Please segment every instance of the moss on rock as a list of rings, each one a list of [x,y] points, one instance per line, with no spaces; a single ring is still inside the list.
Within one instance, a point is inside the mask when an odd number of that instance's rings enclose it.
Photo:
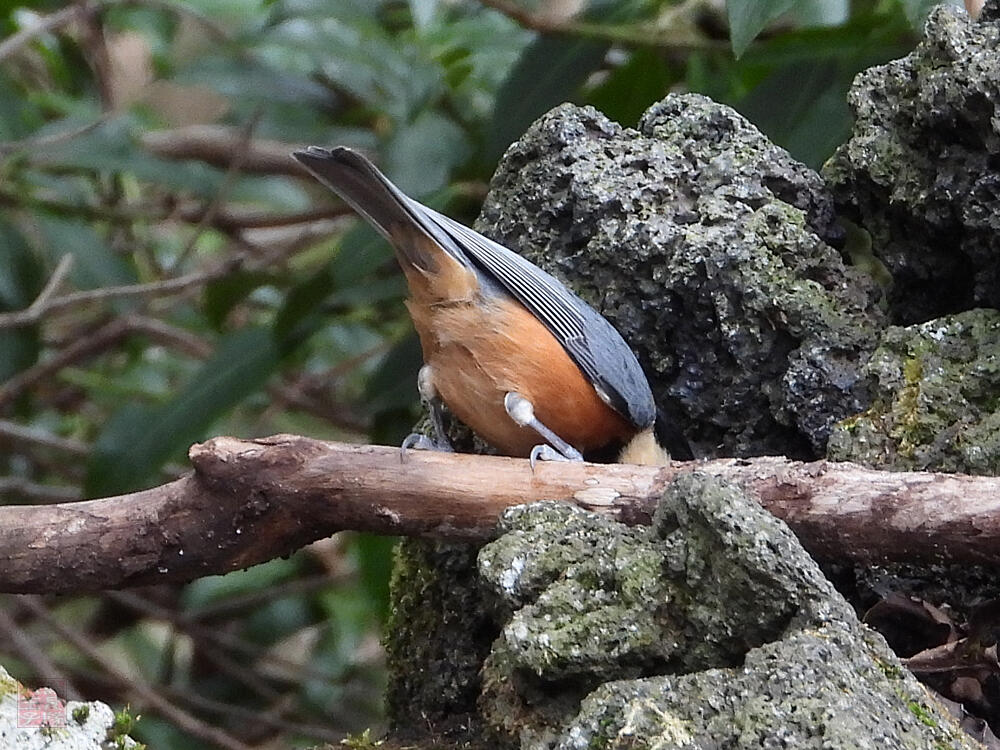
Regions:
[[[895,278],[890,300],[894,320],[904,325],[979,306],[1000,307],[1000,179],[997,156],[1000,151],[1000,57],[996,52],[1000,39],[999,3],[992,2],[977,23],[960,10],[943,4],[932,10],[925,25],[925,39],[907,57],[864,71],[857,77],[848,98],[856,119],[852,135],[822,170],[837,199],[838,208],[871,232],[874,252]]]
[[[897,662],[880,637],[863,627],[786,527],[732,486],[705,475],[687,474],[672,482],[650,528],[633,528],[565,504],[545,503],[511,509],[503,519],[504,536],[484,547],[478,558],[482,579],[510,614],[485,664],[480,710],[503,746],[528,748],[655,747],[762,747],[782,745],[799,748],[921,748],[974,746]]]
[[[1000,473],[1000,311],[979,309],[910,326],[889,328],[864,370],[872,378],[874,399],[871,409],[836,426],[829,444],[829,457],[835,460],[848,460],[879,468],[902,470],[932,470],[995,475]]]

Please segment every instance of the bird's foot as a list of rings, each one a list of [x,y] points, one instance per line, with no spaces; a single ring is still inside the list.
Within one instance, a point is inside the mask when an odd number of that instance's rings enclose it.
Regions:
[[[568,451],[564,453],[550,445],[544,444],[540,444],[533,447],[530,456],[530,463],[532,471],[534,472],[537,460],[548,461],[583,461],[584,459],[581,453],[571,446],[567,445]]]
[[[535,445],[530,454],[530,464],[533,472],[537,460],[576,461],[584,461],[583,456],[578,450],[561,438],[536,418],[533,405],[529,400],[520,394],[512,391],[506,394],[504,400],[505,409],[510,417],[520,426],[531,428],[550,443]]]
[[[410,433],[403,441],[400,446],[400,456],[401,462],[406,462],[406,453],[408,449],[427,450],[442,452],[454,452],[454,449],[447,439],[442,436],[437,441],[421,433]]]

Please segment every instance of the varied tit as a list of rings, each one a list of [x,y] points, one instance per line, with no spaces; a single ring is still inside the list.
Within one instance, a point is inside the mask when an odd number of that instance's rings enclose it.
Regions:
[[[620,462],[665,464],[669,457],[652,432],[657,413],[650,386],[633,352],[610,323],[558,280],[514,252],[406,196],[367,159],[351,149],[309,147],[293,156],[392,243],[411,292],[406,304],[421,342],[424,364],[418,375],[418,390],[430,409],[436,439],[411,434],[402,445],[449,450],[441,413],[442,402],[464,423],[504,455],[557,460],[580,460],[617,450]],[[671,446],[678,458],[690,458],[690,450],[675,433]]]

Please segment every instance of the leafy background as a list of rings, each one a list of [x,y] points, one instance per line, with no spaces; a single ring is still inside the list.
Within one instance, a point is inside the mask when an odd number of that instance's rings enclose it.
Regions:
[[[97,0],[74,3],[2,3],[0,55],[0,498],[5,504],[57,502],[125,492],[178,477],[189,444],[215,434],[254,436],[288,431],[328,439],[396,444],[419,416],[415,384],[420,351],[401,302],[406,289],[388,247],[294,165],[287,152],[305,144],[347,144],[371,154],[403,189],[460,219],[473,220],[497,160],[535,117],[564,100],[592,104],[628,126],[667,91],[697,91],[732,105],[807,165],[819,166],[850,131],[845,91],[858,70],[906,54],[931,3],[921,0],[545,1],[475,0]],[[344,534],[250,570],[191,583],[74,598],[4,597],[0,606],[0,662],[27,685],[55,684],[64,696],[96,698],[143,713],[132,735],[158,748],[275,748],[331,742],[382,722],[383,659],[378,640],[386,611],[391,543],[386,539]]]

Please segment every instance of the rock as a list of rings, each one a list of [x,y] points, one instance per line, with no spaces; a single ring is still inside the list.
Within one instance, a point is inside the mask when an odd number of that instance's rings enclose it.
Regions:
[[[856,119],[851,139],[841,146],[822,171],[836,197],[838,208],[871,233],[873,249],[895,278],[890,300],[893,320],[904,325],[979,306],[1000,307],[1000,25],[1000,4],[995,1],[986,6],[980,21],[974,22],[963,12],[943,4],[930,12],[925,28],[925,39],[907,57],[864,71],[856,79],[848,98]]]
[[[804,459],[822,455],[832,424],[868,406],[866,384],[858,371],[883,325],[875,282],[846,264],[832,245],[843,238],[834,220],[833,202],[818,175],[772,144],[736,111],[697,95],[671,95],[645,113],[636,132],[613,123],[593,109],[562,105],[540,119],[508,150],[494,178],[477,228],[561,278],[612,321],[636,352],[649,377],[658,403],[704,455],[783,454]]]
[[[480,710],[504,746],[527,748],[739,747],[852,748],[971,748],[975,746],[896,660],[882,639],[859,623],[850,607],[835,591],[785,526],[734,487],[706,475],[686,474],[671,484],[650,528],[633,528],[567,505],[545,503],[511,509],[503,519],[504,536],[484,547],[479,556],[480,574],[497,599],[507,621],[484,667]]]
[[[433,542],[428,540],[402,539],[398,547],[392,577],[392,606],[385,643],[389,673],[386,699],[387,709],[395,728],[422,727],[433,720],[438,732],[448,732],[452,725],[465,725],[474,720],[465,718],[474,714],[481,686],[479,670],[498,631],[490,610],[483,604],[474,564],[479,545]]]
[[[0,747],[5,750],[127,750],[144,747],[116,730],[114,711],[105,703],[68,701],[63,706],[54,690],[43,688],[31,694],[0,666]],[[45,721],[39,726],[40,719]]]
[[[864,372],[873,379],[873,405],[869,410],[836,426],[828,447],[830,459],[841,461],[848,460],[878,468],[901,471],[928,470],[993,475],[1000,474],[1000,311],[978,309],[903,328],[893,327],[887,330]]]

